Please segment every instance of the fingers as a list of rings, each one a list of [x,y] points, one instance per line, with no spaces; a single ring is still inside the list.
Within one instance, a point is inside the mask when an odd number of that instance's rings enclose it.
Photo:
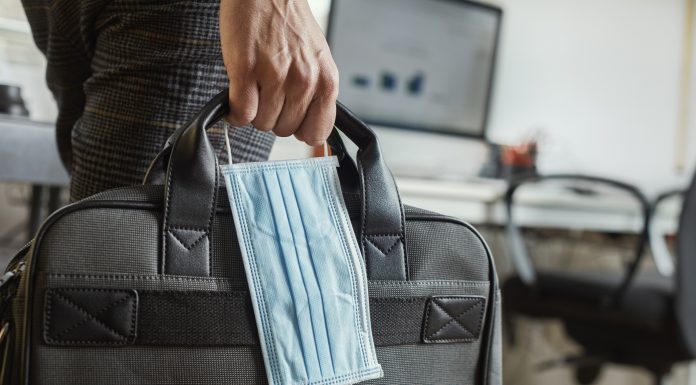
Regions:
[[[315,74],[319,72],[310,66],[293,66],[288,76],[287,84],[288,88],[286,92],[285,102],[274,130],[275,134],[282,137],[286,137],[295,133],[300,127],[306,115],[308,109],[312,101],[316,86],[318,76]]]
[[[252,120],[252,124],[258,129],[262,131],[272,131],[276,126],[285,101],[285,94],[283,91],[282,85],[279,85],[273,81],[267,82],[264,84],[260,84],[259,97],[259,105],[256,117]]]
[[[330,66],[327,70],[321,73],[313,98],[306,113],[305,117],[299,128],[294,134],[297,138],[312,146],[320,145],[324,143],[330,133],[335,121],[336,111],[336,101],[338,93],[338,73],[334,66]]]
[[[234,126],[239,127],[249,124],[254,120],[257,115],[259,100],[258,85],[254,82],[236,82],[230,81],[229,94],[230,112],[227,117],[227,121]]]
[[[225,0],[220,2],[220,36],[223,58],[230,82],[230,112],[228,119],[231,124],[238,126],[253,123],[256,128],[266,131],[272,130],[279,136],[295,135],[309,144],[321,144],[327,138],[335,118],[335,105],[338,89],[338,74],[326,40],[306,1],[287,1],[282,8],[270,1]]]
[[[317,146],[323,144],[329,135],[333,127],[334,119],[336,112],[336,106],[335,102],[330,102],[328,98],[317,98],[311,103],[304,120],[300,127],[295,133],[295,137],[311,146]]]
[[[285,65],[271,62],[259,63],[251,70],[242,70],[238,68],[230,71],[240,76],[230,76],[230,113],[227,120],[236,127],[252,123],[260,131],[273,131],[277,135],[282,137],[293,135],[310,145],[321,145],[331,132],[335,118],[336,108],[335,104],[338,92],[338,72],[332,60],[327,60],[322,64],[300,60]]]

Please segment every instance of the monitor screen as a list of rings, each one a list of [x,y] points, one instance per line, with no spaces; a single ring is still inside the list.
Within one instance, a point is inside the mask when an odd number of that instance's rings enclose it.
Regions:
[[[483,138],[485,131],[500,22],[502,12],[498,8],[462,0],[333,0],[327,36],[340,74],[339,99],[366,122],[379,125]]]

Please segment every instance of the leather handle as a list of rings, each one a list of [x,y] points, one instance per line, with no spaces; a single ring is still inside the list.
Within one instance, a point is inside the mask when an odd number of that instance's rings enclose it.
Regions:
[[[210,274],[210,236],[219,182],[217,158],[207,138],[205,130],[218,121],[229,111],[228,91],[224,90],[213,98],[189,123],[174,133],[165,148],[153,162],[146,178],[153,181],[157,163],[168,162],[164,179],[164,207],[162,261],[162,270],[165,274],[205,276]],[[343,186],[357,189],[361,196],[361,227],[358,235],[366,264],[369,278],[375,280],[407,280],[406,249],[404,230],[404,213],[395,182],[383,159],[375,133],[344,106],[338,102],[335,126],[358,146],[357,165],[347,155],[339,136],[334,132],[329,139],[333,149],[338,150],[342,170],[338,170]]]
[[[218,94],[186,125],[171,138],[171,153],[168,160],[164,183],[164,214],[162,232],[162,243],[161,270],[164,274],[198,276],[209,276],[211,254],[210,239],[216,204],[216,197],[219,186],[219,169],[216,155],[208,139],[205,129],[224,116],[226,95]]]
[[[407,280],[408,275],[406,259],[405,222],[403,208],[395,181],[382,156],[375,132],[359,119],[347,108],[339,102],[337,106],[337,113],[335,126],[357,145],[357,167],[361,197],[361,228],[359,236],[362,251],[366,261],[368,277],[373,280]]]

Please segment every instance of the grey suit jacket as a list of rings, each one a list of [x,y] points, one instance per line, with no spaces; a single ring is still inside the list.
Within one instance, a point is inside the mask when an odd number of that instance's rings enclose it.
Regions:
[[[153,0],[22,0],[37,45],[47,58],[46,80],[58,103],[57,140],[61,156],[71,173],[71,200],[78,200],[107,189],[140,183],[149,164],[172,132],[191,117],[200,107],[228,84],[220,48],[218,17],[219,0],[189,1]],[[231,141],[236,162],[265,160],[273,143],[273,134],[258,132],[250,126],[232,130]],[[210,129],[211,140],[225,161],[221,124]]]

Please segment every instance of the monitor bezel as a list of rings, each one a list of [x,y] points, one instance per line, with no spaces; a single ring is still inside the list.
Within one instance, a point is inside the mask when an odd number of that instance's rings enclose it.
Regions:
[[[486,97],[484,104],[484,116],[480,133],[474,133],[454,131],[445,127],[413,125],[363,118],[356,114],[368,124],[393,129],[401,129],[418,132],[438,134],[460,137],[479,139],[486,141],[491,107],[492,96],[495,80],[495,74],[497,66],[498,52],[500,40],[500,36],[503,14],[502,8],[492,4],[488,4],[470,0],[421,0],[424,1],[435,1],[465,4],[479,8],[482,8],[496,13],[497,19],[493,49],[493,53]],[[333,49],[332,40],[334,21],[336,11],[335,6],[336,2],[341,0],[331,0],[326,30],[326,38],[330,48]]]

